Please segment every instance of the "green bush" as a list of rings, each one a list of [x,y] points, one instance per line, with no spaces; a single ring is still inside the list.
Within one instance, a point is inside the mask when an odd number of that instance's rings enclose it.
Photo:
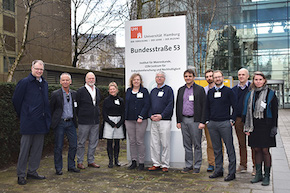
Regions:
[[[20,141],[21,136],[19,130],[19,120],[14,109],[12,102],[12,98],[16,84],[12,83],[0,83],[0,132],[0,162],[2,166],[9,164],[16,163],[18,158]],[[45,137],[44,148],[43,155],[51,154],[53,151],[54,137],[52,128],[50,131]],[[97,86],[100,90],[102,97],[100,108],[101,109],[104,98],[108,96],[108,86]],[[60,88],[60,85],[49,85],[49,97],[52,91]],[[125,96],[124,87],[119,87],[119,94],[123,99]],[[75,87],[71,89],[77,90]]]

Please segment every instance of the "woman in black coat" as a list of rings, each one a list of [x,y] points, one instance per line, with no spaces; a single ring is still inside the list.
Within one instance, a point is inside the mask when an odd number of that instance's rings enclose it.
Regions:
[[[109,159],[109,163],[108,167],[113,169],[113,155],[115,159],[115,166],[120,166],[118,159],[120,147],[120,139],[121,139],[125,138],[123,129],[125,108],[124,101],[121,97],[117,96],[118,91],[118,87],[116,83],[112,81],[109,85],[109,93],[110,95],[104,100],[103,107],[103,112],[104,125],[103,138],[107,139],[107,151]],[[114,148],[113,145],[113,141],[114,143]]]
[[[251,86],[251,91],[246,95],[245,100],[243,113],[244,127],[244,132],[249,136],[248,139],[249,146],[253,148],[255,152],[256,173],[255,178],[250,183],[256,183],[262,181],[262,185],[265,186],[269,185],[270,178],[271,156],[269,149],[271,147],[276,147],[276,143],[275,136],[277,133],[278,106],[277,98],[273,90],[269,89],[267,85],[267,81],[265,75],[261,72],[255,72],[253,78]],[[264,163],[264,177],[262,174],[262,163]]]

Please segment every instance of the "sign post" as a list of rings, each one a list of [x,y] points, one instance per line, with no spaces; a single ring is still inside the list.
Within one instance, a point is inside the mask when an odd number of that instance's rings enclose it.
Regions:
[[[185,84],[183,77],[183,73],[187,68],[186,22],[186,16],[177,16],[175,17],[169,17],[128,21],[125,25],[125,35],[126,39],[125,48],[125,71],[126,87],[128,87],[130,76],[134,73],[140,73],[144,82],[144,87],[146,87],[149,92],[156,86],[155,77],[156,72],[163,71],[166,73],[166,84],[172,87],[175,97],[175,103],[178,88]],[[176,122],[175,107],[174,109],[174,114],[172,118],[170,164],[171,167],[180,168],[184,167],[184,151],[181,130],[176,128]],[[149,120],[145,137],[146,151],[145,164],[151,164],[150,147],[150,129],[151,123]],[[130,159],[129,146],[127,143],[127,158]]]

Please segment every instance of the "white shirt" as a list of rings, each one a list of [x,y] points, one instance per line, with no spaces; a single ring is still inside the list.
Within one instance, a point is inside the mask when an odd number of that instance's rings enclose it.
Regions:
[[[96,89],[94,84],[93,90],[89,85],[85,84],[85,88],[87,89],[90,94],[92,98],[93,104],[94,106],[96,103]]]

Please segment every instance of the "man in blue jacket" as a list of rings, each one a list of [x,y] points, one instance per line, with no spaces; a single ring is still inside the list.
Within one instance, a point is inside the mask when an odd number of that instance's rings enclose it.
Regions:
[[[231,89],[234,91],[237,101],[236,116],[235,128],[239,144],[240,160],[240,164],[236,172],[243,173],[247,171],[247,150],[246,139],[246,135],[244,132],[244,124],[242,121],[242,114],[244,102],[245,97],[249,91],[250,82],[248,81],[249,75],[248,69],[242,68],[238,71],[238,75],[239,83]],[[254,152],[252,149],[252,155],[253,167],[255,166]],[[254,167],[251,175],[255,175],[255,168]]]
[[[163,172],[168,172],[169,165],[170,159],[170,147],[171,125],[171,119],[173,114],[174,100],[174,96],[173,91],[171,87],[165,84],[165,74],[162,70],[156,74],[155,80],[158,86],[152,90],[150,94],[150,98],[151,106],[149,112],[149,116],[152,122],[151,123],[151,159],[153,163],[153,166],[149,168],[149,171],[153,171],[162,169]],[[160,142],[162,147],[162,152],[160,155]]]
[[[206,107],[206,116],[207,124],[212,142],[214,150],[215,160],[215,170],[213,174],[208,177],[213,178],[223,177],[223,162],[222,143],[221,138],[224,141],[229,159],[229,171],[228,175],[223,179],[226,181],[230,181],[235,179],[236,167],[236,158],[234,146],[233,142],[232,127],[234,125],[236,117],[235,113],[236,107],[236,98],[233,91],[227,87],[223,84],[224,78],[222,71],[216,70],[214,72],[213,77],[215,84],[214,88],[213,88],[208,91]],[[231,114],[231,109],[233,110]]]
[[[51,120],[48,97],[48,84],[42,76],[44,69],[44,65],[43,61],[39,60],[32,61],[31,73],[25,78],[19,81],[17,85],[12,99],[14,107],[20,120],[20,134],[22,135],[20,145],[20,150],[17,167],[18,183],[20,185],[25,185],[27,182],[25,178],[26,174],[27,165],[28,163],[27,179],[36,179],[40,180],[45,179],[45,176],[39,175],[36,170],[39,168],[43,147],[44,141],[44,135],[49,132]]]

